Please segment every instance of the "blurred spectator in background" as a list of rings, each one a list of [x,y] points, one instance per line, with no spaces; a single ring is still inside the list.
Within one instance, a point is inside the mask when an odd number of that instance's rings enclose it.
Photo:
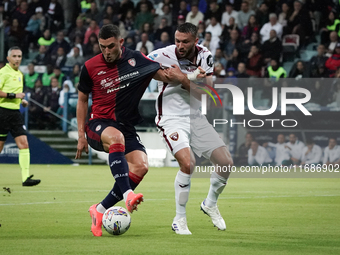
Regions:
[[[161,23],[163,18],[164,19],[165,18],[167,22],[166,21],[167,25],[171,23],[172,19],[172,17],[171,8],[169,4],[164,4],[162,8],[163,12],[163,15],[160,15],[154,18],[154,29],[160,28],[159,27]],[[164,27],[164,24],[163,25]]]
[[[34,12],[29,12],[28,9],[28,3],[25,1],[21,1],[18,9],[17,9],[12,13],[11,18],[13,19],[17,19],[21,27],[24,28],[26,27],[28,22],[30,18]]]
[[[52,62],[48,54],[46,54],[47,48],[46,50],[46,46],[42,45],[40,45],[38,53],[33,60],[32,63],[36,65],[46,65]]]
[[[324,64],[320,64],[313,72],[311,75],[311,78],[329,78],[329,74],[327,69],[326,69]]]
[[[43,108],[34,103],[30,103],[30,105],[28,109],[29,113],[29,120],[30,128],[34,128],[43,129],[45,128],[45,124],[46,118]],[[42,82],[40,79],[36,79],[34,86],[34,89],[31,94],[30,98],[45,106],[47,105],[47,99],[48,101],[47,95],[44,89],[43,88]]]
[[[138,13],[142,11],[142,5],[145,4],[147,5],[147,8],[150,13],[154,13],[154,7],[152,2],[148,0],[142,0],[138,1],[138,2],[136,6],[136,13]]]
[[[259,27],[261,27],[270,20],[269,19],[268,7],[266,3],[261,3],[260,7],[259,8],[256,12],[255,16]]]
[[[77,64],[75,65],[74,66],[72,72],[70,75],[70,79],[74,85],[75,88],[77,89],[79,82],[79,77],[81,66]]]
[[[123,45],[124,47],[134,50],[136,49],[136,44],[134,38],[135,37],[130,36],[126,38]]]
[[[84,20],[80,17],[79,16],[76,20],[76,27],[74,27],[71,31],[68,36],[70,40],[70,41],[74,41],[76,36],[78,35],[79,36],[82,38],[84,38],[86,32],[86,28],[84,24]]]
[[[229,25],[225,25],[222,31],[221,40],[221,47],[224,47],[228,40],[229,41],[230,39],[230,34],[232,30],[238,30],[237,24],[235,23],[235,19],[234,17],[230,17],[229,21]]]
[[[224,50],[224,52],[228,61],[230,58],[231,60],[233,52],[236,47],[238,50],[241,44],[240,41],[239,34],[238,30],[235,29],[230,32],[230,39],[226,44]]]
[[[215,55],[216,50],[219,46],[218,40],[213,40],[211,32],[206,32],[205,35],[204,39],[201,43],[201,45],[202,45],[208,49],[212,54],[213,58]]]
[[[51,87],[47,94],[47,103],[43,110],[46,112],[50,111],[49,110],[54,112],[55,113],[56,113],[60,106],[59,104],[60,88],[59,82],[57,78],[52,76],[51,81]],[[58,118],[53,115],[49,113],[47,114],[48,120],[47,125],[48,129],[55,129],[59,127],[58,123],[60,122]]]
[[[98,40],[96,34],[91,34],[89,38],[89,39],[88,43],[84,45],[84,52],[85,58],[89,58],[89,56],[93,56],[93,45],[98,43]]]
[[[24,84],[25,88],[24,91],[26,92],[30,92],[34,91],[34,89],[35,83],[37,79],[40,79],[40,75],[39,74],[35,72],[34,67],[35,67],[33,63],[31,63],[27,65],[28,71],[28,73],[24,75]]]
[[[259,49],[257,45],[253,45],[248,55],[246,64],[247,74],[251,76],[259,77],[263,76],[261,74],[263,64],[263,60],[262,56],[259,51]]]
[[[32,13],[38,12],[36,10],[37,8],[41,8],[42,10],[41,12],[43,13],[43,9],[44,5],[43,0],[30,0],[32,1],[27,1],[29,2],[28,7],[28,11]]]
[[[28,47],[32,42],[32,48],[35,48],[38,40],[41,35],[43,30],[45,26],[45,19],[42,12],[44,10],[40,7],[36,7],[35,14],[31,16],[25,29],[27,34],[26,37],[25,43],[27,43],[26,47],[28,48]]]
[[[290,158],[290,164],[296,165],[300,164],[302,156],[302,151],[305,146],[303,142],[299,141],[295,134],[293,133],[292,132],[289,136],[289,142],[286,143],[286,148],[288,149]]]
[[[245,26],[247,25],[249,18],[251,15],[255,15],[255,13],[254,11],[249,9],[249,5],[248,2],[244,1],[243,1],[241,6],[241,10],[238,13],[238,22],[237,24],[239,29],[242,31]]]
[[[222,28],[220,24],[216,18],[217,17],[212,16],[210,19],[210,23],[206,29],[205,31],[208,32],[210,32],[212,36],[212,40],[215,41],[215,40],[218,41],[220,40],[219,36],[220,37],[222,33]]]
[[[134,36],[136,33],[136,29],[134,23],[135,18],[134,14],[133,9],[129,9],[126,13],[126,14],[122,16],[121,21],[123,21],[125,29],[127,33],[127,36]]]
[[[309,76],[308,71],[303,61],[299,61],[295,64],[297,65],[294,65],[289,73],[289,78],[293,78],[297,79],[308,78]]]
[[[314,164],[314,165],[323,163],[322,162],[322,150],[320,146],[316,145],[312,139],[308,139],[306,143],[306,146],[303,148],[302,153],[301,165],[309,164]]]
[[[245,63],[241,62],[238,65],[236,75],[237,78],[249,78],[249,76],[246,72],[246,67]],[[244,88],[240,86],[240,83],[238,83],[238,85],[243,91],[244,89]]]
[[[51,83],[51,79],[54,75],[53,70],[53,66],[51,64],[47,64],[46,67],[46,71],[47,72],[43,73],[42,78],[42,83],[44,87],[44,89],[49,88]]]
[[[161,39],[161,33],[162,35],[164,31],[165,32],[168,34],[169,38],[170,41],[173,42],[173,38],[172,34],[173,34],[171,26],[169,26],[169,23],[167,18],[162,18],[160,23],[158,27],[156,29],[154,36],[154,41],[160,41]],[[149,34],[149,38],[150,40],[150,36]],[[149,31],[152,32],[152,31],[153,30]]]
[[[328,84],[321,84],[321,82],[323,81],[312,79],[308,85],[308,89],[311,93],[311,98],[309,102],[312,103],[318,104],[321,106],[326,106],[329,102],[329,98],[328,98],[330,91]]]
[[[80,0],[81,13],[85,13],[90,9],[91,5],[91,2],[94,0]]]
[[[114,7],[112,5],[108,4],[107,4],[102,14],[99,22],[98,23],[96,20],[97,24],[103,25],[101,19],[104,17],[108,19],[113,23],[117,22],[119,20],[117,10],[114,10]],[[87,23],[90,24],[91,24],[91,21]],[[99,35],[97,34],[96,34],[97,36]]]
[[[326,56],[329,57],[331,56],[335,49],[337,44],[338,44],[339,41],[337,32],[333,31],[332,31],[329,36],[330,37],[330,41],[326,46],[326,52],[327,50]]]
[[[277,137],[277,142],[276,144],[269,142],[263,144],[263,147],[267,148],[268,146],[274,148],[275,148],[275,156],[274,161],[277,166],[286,165],[290,165],[290,158],[288,149],[286,147],[285,141],[285,137],[283,134],[279,134]]]
[[[86,22],[88,24],[90,24],[91,20],[95,20],[97,23],[98,24],[100,23],[102,15],[101,14],[99,10],[95,1],[94,0],[91,4],[91,5],[90,9],[87,10],[85,14]]]
[[[272,163],[272,160],[269,155],[266,149],[258,144],[258,142],[254,140],[254,141],[251,142],[251,146],[249,150],[248,151],[248,164],[251,166],[257,166],[268,165]]]
[[[277,38],[276,32],[275,30],[271,30],[270,33],[270,38],[266,41],[263,43],[261,51],[262,51],[265,64],[269,63],[271,60],[272,59],[280,59],[282,50],[282,45],[281,41]]]
[[[237,26],[238,20],[238,12],[233,9],[233,5],[231,3],[227,2],[225,6],[225,11],[222,15],[222,18],[221,23],[223,30],[225,26],[229,26],[230,24],[230,17],[233,17],[234,24],[236,24]]]
[[[313,35],[313,29],[312,24],[308,10],[305,8],[303,8],[303,3],[299,1],[295,1],[294,4],[294,10],[288,21],[288,23],[286,27],[285,26],[286,32],[285,30],[286,34],[295,34],[299,35],[300,39],[300,46],[304,45],[309,38]]]
[[[224,68],[225,69],[227,65],[227,61],[223,55],[223,53],[222,49],[218,48],[217,48],[215,52],[215,55],[213,59],[214,63],[214,64],[219,63],[221,63]]]
[[[140,50],[142,46],[146,47],[148,52],[152,52],[154,48],[153,42],[149,41],[148,34],[144,33],[141,36],[141,41],[137,43],[136,48],[137,51],[141,51]]]
[[[333,77],[338,67],[340,67],[340,43],[337,43],[333,53],[332,56],[328,58],[325,64],[325,66],[328,70],[331,78],[332,77]]]
[[[277,36],[280,40],[281,39],[283,31],[282,29],[282,25],[281,24],[277,22],[277,16],[275,13],[271,13],[269,16],[269,20],[271,20],[263,26],[260,31],[260,34],[262,38],[262,42],[264,42],[270,39],[270,34],[271,30],[275,30],[276,32],[276,38]]]
[[[336,103],[335,105],[338,107],[340,107],[340,83],[338,80],[334,85],[333,89],[332,90],[332,101]],[[338,73],[340,73],[339,69],[338,68]],[[336,76],[340,76],[339,74]],[[340,77],[335,77],[338,78]]]
[[[242,60],[239,55],[239,50],[236,48],[235,48],[232,53],[231,58],[227,59],[228,60],[226,69],[232,68],[237,69],[239,63],[243,61]]]
[[[251,133],[248,132],[245,137],[245,142],[240,145],[238,149],[238,153],[237,160],[239,165],[247,165],[248,163],[248,150],[250,149],[251,145],[251,143],[254,139]]]
[[[151,26],[152,28],[154,21],[154,20],[153,16],[148,7],[148,4],[144,3],[140,4],[140,12],[138,12],[136,17],[135,20],[135,24],[134,22],[135,29],[140,31],[144,23],[149,23]],[[138,4],[137,7],[138,9]]]
[[[140,51],[142,53],[146,56],[149,54],[148,50],[146,46],[141,46]]]
[[[279,61],[275,59],[271,59],[270,64],[267,68],[265,73],[265,77],[270,79],[271,80],[275,82],[276,80],[276,82],[281,78],[286,78],[287,76],[287,74],[284,68],[279,65]]]
[[[50,46],[48,50],[48,54],[50,54],[52,59],[57,57],[57,51],[60,49],[58,48],[63,48],[65,56],[70,50],[70,46],[68,42],[63,38],[65,38],[64,33],[63,31],[59,31],[57,34],[57,38]]]
[[[140,35],[144,33],[146,33],[148,36],[148,40],[152,42],[153,44],[155,40],[155,34],[152,27],[150,23],[144,23],[142,26],[141,30],[139,32]],[[160,34],[158,35],[160,36]],[[160,37],[159,38],[160,41]]]
[[[66,76],[63,72],[62,74],[61,68],[57,67],[54,67],[53,71],[54,75],[54,76],[52,77],[57,78],[58,82],[59,89],[61,89],[61,84],[63,84],[66,79]]]
[[[126,17],[128,12],[131,11],[132,11],[133,14],[134,6],[134,2],[130,0],[122,0],[121,2],[120,0],[119,15],[121,20],[123,21]]]
[[[77,91],[76,90],[73,84],[70,80],[65,80],[63,83],[63,84],[62,88],[60,92],[58,101],[59,107],[56,112],[59,115],[63,115],[63,111],[65,99],[65,93],[74,93]],[[76,117],[76,103],[79,100],[70,98],[68,100],[68,105],[67,110],[68,110],[67,114],[69,120],[70,119],[74,117]]]
[[[205,28],[205,24],[204,22],[200,22],[198,26],[198,35],[199,41],[198,39],[198,44],[201,44],[204,39],[206,31]]]
[[[330,138],[329,137],[329,142],[327,147],[324,150],[323,164],[330,165],[340,164],[340,146],[337,145],[337,143],[336,138],[332,138],[334,137]]]
[[[188,13],[187,6],[187,4],[185,0],[181,0],[183,1],[180,1],[179,10],[177,14],[177,18],[178,17],[181,15],[182,15],[184,20]]]
[[[213,77],[214,79],[218,78],[222,78],[226,77],[226,73],[225,68],[221,63],[217,62],[218,63],[214,63],[214,68]]]
[[[83,40],[82,37],[78,35],[76,35],[75,39],[71,43],[71,49],[67,55],[67,57],[70,57],[74,55],[74,47],[78,47],[79,51],[79,55],[82,56],[84,56],[83,43],[82,44]]]
[[[47,30],[44,30],[42,37],[41,36],[38,40],[38,45],[49,46],[54,42],[55,42],[55,38],[53,38],[51,34],[49,29],[45,29]]]
[[[7,47],[10,48],[15,46],[19,46],[22,50],[23,48],[23,55],[27,55],[27,50],[25,53],[24,49],[27,48],[22,46],[24,46],[24,42],[25,36],[26,36],[25,31],[21,26],[18,20],[17,19],[13,19],[11,24],[10,29],[7,36]]]
[[[59,47],[56,55],[52,55],[51,57],[51,61],[52,65],[61,68],[63,68],[65,65],[67,58],[64,49],[65,48]]]
[[[332,11],[330,12],[329,13],[328,18],[326,22],[326,27],[322,28],[321,31],[321,44],[328,44],[330,41],[330,33],[334,30],[337,34],[340,30],[340,20],[337,18],[335,17],[339,16],[334,12]]]
[[[243,40],[250,40],[251,37],[254,32],[257,33],[259,32],[259,28],[258,24],[254,15],[251,15],[249,18],[248,24],[243,28],[242,35]]]
[[[64,12],[63,8],[60,3],[56,0],[49,0],[45,1],[44,0],[45,5],[44,7],[44,11],[46,19],[46,25],[49,30],[53,33],[55,33],[60,30],[64,28]]]
[[[324,45],[320,44],[317,48],[317,55],[313,56],[309,61],[310,65],[310,76],[315,77],[316,77],[316,75],[320,66],[324,66],[326,61],[328,58],[325,56],[326,50]]]
[[[84,64],[85,60],[83,56],[80,56],[80,49],[77,47],[73,47],[73,56],[67,58],[67,60],[65,64],[66,67],[72,67],[77,64],[81,66]]]
[[[282,27],[283,27],[287,26],[288,22],[289,19],[292,13],[291,9],[288,4],[284,2],[283,4],[282,2],[281,8],[281,12],[278,17],[278,23],[282,25]]]
[[[84,40],[84,44],[87,44],[89,40],[89,38],[92,34],[96,34],[94,35],[98,36],[99,32],[100,29],[95,20],[91,20],[90,24],[85,33]]]
[[[199,22],[203,21],[204,19],[204,15],[200,10],[199,12],[198,5],[195,3],[194,2],[191,6],[191,11],[187,14],[185,22],[188,22],[193,24],[197,26],[198,26]]]
[[[155,49],[163,48],[168,46],[171,45],[169,38],[169,36],[167,32],[163,32],[161,35],[161,40],[156,42],[154,48]]]
[[[217,0],[211,0],[209,3],[209,8],[204,15],[204,21],[208,22],[209,24],[209,19],[211,23],[211,18],[214,17],[217,21],[218,23],[222,23],[221,22],[223,11],[220,7],[217,2]]]

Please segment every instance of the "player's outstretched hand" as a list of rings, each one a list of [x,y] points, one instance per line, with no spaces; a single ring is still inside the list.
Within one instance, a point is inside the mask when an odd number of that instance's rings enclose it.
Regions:
[[[204,69],[203,68],[199,66],[198,68],[200,72],[197,76],[196,78],[198,79],[202,79],[206,77],[206,73]]]
[[[83,151],[85,150],[86,154],[88,154],[88,145],[87,141],[85,137],[82,137],[78,139],[77,151],[75,159],[80,159]]]
[[[28,105],[28,101],[24,99],[22,99],[21,103],[23,107],[27,107]]]

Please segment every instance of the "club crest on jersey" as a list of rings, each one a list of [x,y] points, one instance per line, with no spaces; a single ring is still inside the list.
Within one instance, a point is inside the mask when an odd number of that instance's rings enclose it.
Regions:
[[[95,130],[98,131],[101,129],[101,125],[98,125]]]
[[[128,63],[132,66],[134,67],[136,64],[136,60],[133,58],[132,58],[128,60]]]
[[[177,141],[179,137],[179,135],[176,131],[175,133],[173,133],[169,136],[173,141]]]

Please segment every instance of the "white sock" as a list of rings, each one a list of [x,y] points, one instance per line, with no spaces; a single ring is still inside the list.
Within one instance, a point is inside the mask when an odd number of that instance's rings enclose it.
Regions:
[[[190,188],[190,183],[191,175],[189,174],[183,173],[183,172],[179,170],[176,176],[174,186],[175,186],[175,190],[176,210],[176,215],[175,220],[177,220],[183,217],[186,217],[186,204],[188,200],[189,196]]]
[[[219,175],[215,172],[214,171],[211,175],[210,182],[210,188],[208,194],[208,195],[205,201],[205,205],[209,207],[213,207],[216,206],[219,195],[221,194],[225,187],[227,183],[227,179]]]
[[[126,191],[123,195],[124,201],[126,202],[128,194],[133,191],[131,190],[133,189],[130,189]]]
[[[100,203],[99,203],[96,208],[96,210],[100,213],[104,214],[106,210],[105,206],[104,208],[103,205]]]

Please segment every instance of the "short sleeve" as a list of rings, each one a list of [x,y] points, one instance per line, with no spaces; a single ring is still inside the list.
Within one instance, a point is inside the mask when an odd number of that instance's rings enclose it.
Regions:
[[[78,88],[78,90],[86,94],[88,94],[92,92],[93,82],[90,76],[86,67],[86,65],[83,65],[80,75],[79,83]]]

